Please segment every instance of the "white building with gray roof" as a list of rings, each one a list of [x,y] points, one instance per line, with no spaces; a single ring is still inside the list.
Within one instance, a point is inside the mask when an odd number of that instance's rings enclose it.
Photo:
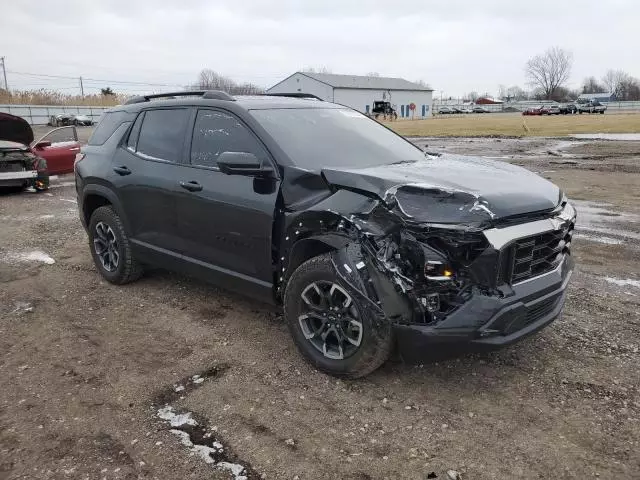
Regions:
[[[432,113],[432,89],[400,78],[373,76],[344,75],[320,73],[296,72],[267,90],[267,93],[305,93],[314,95],[324,100],[348,106],[363,113],[371,113],[374,101],[388,101],[395,109],[399,118],[423,118],[430,117]]]

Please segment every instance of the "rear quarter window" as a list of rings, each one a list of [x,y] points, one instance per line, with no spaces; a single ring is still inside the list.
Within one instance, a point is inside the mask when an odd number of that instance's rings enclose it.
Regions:
[[[117,111],[113,112],[108,112],[104,113],[96,128],[88,141],[88,145],[102,145],[111,137],[116,130],[128,117],[128,113],[123,111]]]

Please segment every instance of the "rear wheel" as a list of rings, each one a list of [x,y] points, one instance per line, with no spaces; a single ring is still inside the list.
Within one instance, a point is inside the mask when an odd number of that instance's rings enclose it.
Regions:
[[[380,367],[388,358],[392,348],[392,335],[390,323],[384,322],[380,325],[359,303],[342,283],[335,271],[330,255],[326,254],[309,260],[301,265],[293,274],[288,283],[284,299],[285,318],[296,345],[304,357],[319,370],[332,375],[353,378],[365,376]]]
[[[142,268],[134,258],[129,240],[127,236],[120,218],[111,206],[104,206],[95,210],[91,216],[88,231],[90,248],[95,265],[102,276],[111,283],[118,284],[125,284],[137,280],[142,274]]]

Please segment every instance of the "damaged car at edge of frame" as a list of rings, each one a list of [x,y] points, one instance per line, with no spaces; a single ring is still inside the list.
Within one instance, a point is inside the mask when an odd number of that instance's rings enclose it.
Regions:
[[[166,100],[145,97],[113,110],[112,115],[121,115],[121,122],[110,121],[111,132],[100,132],[105,146],[85,147],[75,170],[81,218],[88,232],[94,262],[102,275],[114,283],[125,283],[138,277],[145,262],[161,263],[283,305],[286,321],[298,347],[307,360],[323,372],[355,378],[367,375],[385,362],[393,347],[426,351],[435,342],[462,342],[492,346],[507,345],[536,332],[560,316],[573,266],[570,249],[577,213],[557,186],[528,170],[504,162],[446,154],[429,154],[370,118],[340,105],[304,99],[212,96]],[[151,150],[144,132],[155,128],[147,112],[179,108],[189,109],[191,121],[184,128],[185,150],[178,155],[174,180],[187,191],[175,194],[180,254],[150,244],[161,237],[136,226],[124,193],[141,181],[130,173],[141,169],[141,178],[149,178],[150,169],[168,168],[143,150]],[[93,189],[90,178],[105,175],[104,149],[119,150],[111,154],[113,171]],[[144,223],[149,226],[154,220],[145,214]],[[188,205],[190,194],[199,201]],[[164,209],[162,215],[165,221],[171,210]]]

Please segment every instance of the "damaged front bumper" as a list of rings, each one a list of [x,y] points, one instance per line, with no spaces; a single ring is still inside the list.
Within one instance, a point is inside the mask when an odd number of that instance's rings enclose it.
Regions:
[[[395,325],[396,337],[402,349],[423,349],[434,343],[449,342],[467,342],[495,346],[504,346],[515,342],[538,331],[560,316],[565,300],[567,286],[573,271],[573,258],[568,254],[555,270],[513,286],[513,294],[503,298],[493,296],[475,295],[444,320],[434,325],[411,324],[407,325]]]
[[[0,172],[0,186],[8,186],[21,185],[29,181],[32,181],[38,177],[38,173],[37,170],[24,170],[22,171],[10,171]]]

